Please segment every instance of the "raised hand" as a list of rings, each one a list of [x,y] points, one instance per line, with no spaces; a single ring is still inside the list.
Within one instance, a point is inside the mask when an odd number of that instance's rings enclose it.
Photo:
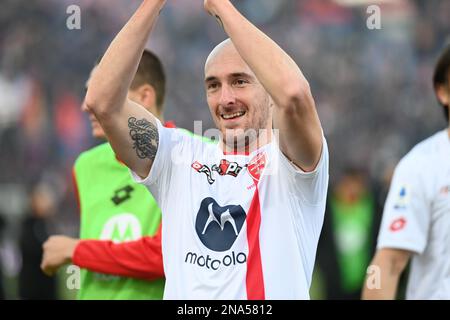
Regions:
[[[219,24],[219,25],[223,27],[223,23],[217,11],[217,6],[218,4],[222,4],[222,5],[227,2],[229,3],[231,1],[227,0],[204,0],[204,7],[207,13],[215,17]]]

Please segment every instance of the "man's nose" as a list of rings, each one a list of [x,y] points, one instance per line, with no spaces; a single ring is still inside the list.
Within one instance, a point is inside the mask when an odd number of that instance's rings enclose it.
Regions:
[[[221,92],[220,103],[223,107],[224,106],[235,104],[236,100],[236,98],[233,90],[230,86],[226,85],[224,85],[223,87],[222,85]]]

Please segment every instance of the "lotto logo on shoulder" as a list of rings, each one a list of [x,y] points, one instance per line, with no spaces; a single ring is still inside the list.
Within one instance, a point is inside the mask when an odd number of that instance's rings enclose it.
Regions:
[[[406,220],[404,217],[400,217],[400,218],[393,220],[389,228],[391,232],[396,232],[401,230],[404,229],[404,228],[406,224]]]

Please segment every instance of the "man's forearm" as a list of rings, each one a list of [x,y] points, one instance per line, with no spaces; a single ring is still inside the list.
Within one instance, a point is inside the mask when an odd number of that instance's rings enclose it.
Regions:
[[[96,114],[104,112],[113,112],[116,108],[120,108],[125,102],[129,88],[136,72],[144,49],[149,36],[159,14],[166,0],[144,0],[139,8],[113,40],[102,59],[91,79],[86,97],[86,102],[88,106]]]
[[[397,289],[400,277],[402,273],[405,269],[412,253],[408,250],[389,248],[384,248],[377,251],[368,270],[368,274],[364,284],[362,299],[372,300],[373,299],[395,299],[397,294]]]
[[[278,106],[283,106],[289,104],[289,100],[303,87],[309,89],[307,82],[296,63],[272,40],[244,17],[228,0],[215,0],[211,2],[211,12],[220,22],[241,56],[250,67],[262,84],[271,95]]]
[[[397,288],[400,274],[392,274],[386,270],[380,269],[380,275],[378,284],[371,280],[370,274],[366,279],[363,290],[362,295],[362,300],[392,300],[396,298]]]

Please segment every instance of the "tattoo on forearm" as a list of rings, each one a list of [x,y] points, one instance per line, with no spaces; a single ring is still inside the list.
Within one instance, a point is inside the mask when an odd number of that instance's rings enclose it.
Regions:
[[[135,117],[130,117],[128,120],[128,126],[130,129],[130,136],[133,141],[133,147],[136,151],[138,157],[142,159],[150,158],[153,161],[156,155],[159,142],[159,136],[157,128],[155,125],[144,118],[138,121]]]

